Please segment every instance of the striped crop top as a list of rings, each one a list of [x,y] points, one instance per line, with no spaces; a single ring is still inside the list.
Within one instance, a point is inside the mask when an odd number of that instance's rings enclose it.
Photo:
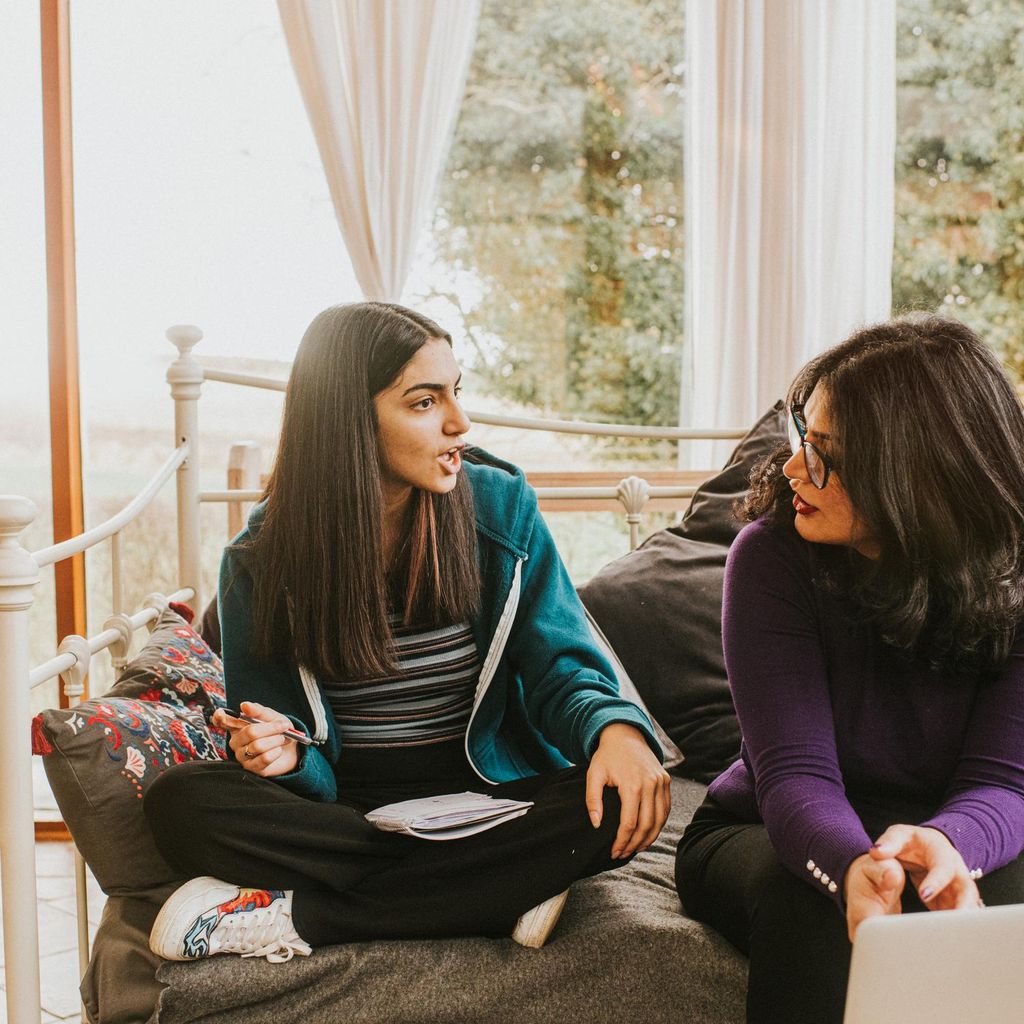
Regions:
[[[393,675],[368,680],[323,682],[323,689],[336,723],[343,746],[351,749],[419,746],[461,739],[468,725],[480,669],[477,648],[468,622],[434,629],[402,625],[399,615],[391,615],[390,622],[396,645],[397,670]]]

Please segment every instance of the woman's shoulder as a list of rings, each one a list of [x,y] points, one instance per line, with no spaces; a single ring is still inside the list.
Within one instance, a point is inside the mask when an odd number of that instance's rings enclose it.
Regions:
[[[786,594],[807,593],[816,576],[813,545],[801,538],[791,523],[774,522],[767,518],[760,518],[745,526],[738,534],[729,551],[726,562],[726,586],[730,593],[744,600],[763,593]]]
[[[778,522],[767,516],[763,516],[745,525],[739,532],[730,548],[729,561],[757,562],[762,561],[770,562],[780,559],[805,561],[809,559],[811,545],[799,535],[791,522]]]
[[[780,572],[801,584],[812,583],[816,589],[845,605],[854,593],[858,576],[870,562],[850,547],[842,544],[813,542],[805,539],[798,532],[793,517],[780,520],[769,515],[758,518],[740,530],[728,554],[727,563],[730,573]]]
[[[860,615],[845,593],[847,549],[838,546],[814,543],[801,538],[792,521],[781,522],[760,518],[742,528],[733,544],[726,561],[725,588],[732,603],[763,606],[764,601],[780,601],[789,606],[817,609],[815,614],[828,619],[859,620]]]
[[[254,546],[266,514],[267,502],[266,498],[253,507],[249,514],[246,524],[240,532],[232,538],[223,550],[221,557],[220,574],[222,585],[232,582],[240,575],[250,575],[252,571],[252,562],[254,554]]]

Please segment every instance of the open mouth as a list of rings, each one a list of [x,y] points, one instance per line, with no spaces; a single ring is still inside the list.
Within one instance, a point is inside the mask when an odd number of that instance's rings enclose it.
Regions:
[[[444,470],[449,473],[454,474],[458,473],[461,467],[462,451],[465,445],[456,445],[444,452],[438,457]]]

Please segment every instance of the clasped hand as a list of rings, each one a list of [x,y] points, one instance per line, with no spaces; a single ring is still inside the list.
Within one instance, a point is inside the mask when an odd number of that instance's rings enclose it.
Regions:
[[[848,932],[851,942],[860,923],[868,917],[901,913],[901,898],[908,875],[925,906],[930,910],[965,909],[983,905],[975,882],[961,856],[942,832],[930,827],[896,824],[888,828],[869,852],[856,858],[848,869],[845,882]]]
[[[247,701],[240,705],[240,712],[260,720],[256,723],[247,723],[227,715],[223,709],[218,709],[213,716],[213,723],[228,731],[230,748],[244,769],[262,777],[274,777],[294,771],[298,764],[298,754],[297,743],[282,734],[283,730],[294,729],[293,723],[283,714],[255,702]]]
[[[611,855],[616,858],[625,858],[648,848],[659,835],[671,808],[670,779],[639,730],[625,723],[614,723],[601,730],[598,747],[591,760],[587,775],[586,803],[594,828],[599,827],[603,816],[603,792],[606,785],[618,789],[621,806],[620,824],[612,845]]]

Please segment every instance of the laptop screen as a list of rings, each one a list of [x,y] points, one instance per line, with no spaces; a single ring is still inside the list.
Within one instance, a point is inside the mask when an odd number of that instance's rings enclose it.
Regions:
[[[1024,1020],[1024,904],[973,910],[927,912],[871,918],[860,924],[854,945],[844,1024],[1009,1024]]]

